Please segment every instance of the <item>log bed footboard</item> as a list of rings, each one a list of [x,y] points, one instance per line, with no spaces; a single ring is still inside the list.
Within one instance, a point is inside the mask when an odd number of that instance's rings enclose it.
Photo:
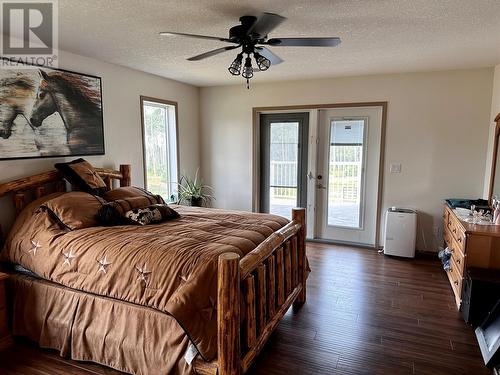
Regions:
[[[251,252],[241,259],[237,253],[225,253],[220,256],[218,262],[218,359],[211,362],[206,362],[198,356],[193,365],[195,373],[206,375],[240,375],[246,372],[262,349],[272,333],[291,305],[299,308],[306,300],[306,275],[305,232],[306,228],[304,208],[293,209],[291,222],[269,237]]]

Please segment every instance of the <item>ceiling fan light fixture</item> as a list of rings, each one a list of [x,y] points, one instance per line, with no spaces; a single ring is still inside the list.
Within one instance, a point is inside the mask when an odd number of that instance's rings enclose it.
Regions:
[[[265,57],[256,52],[254,53],[254,57],[256,61],[259,70],[264,71],[268,69],[271,65],[271,61]]]
[[[269,38],[269,34],[283,22],[286,18],[277,14],[271,13],[263,13],[259,16],[244,16],[240,17],[240,24],[230,28],[228,37],[195,34],[173,31],[160,32],[160,35],[171,35],[197,39],[211,40],[228,43],[231,44],[224,46],[187,58],[188,61],[199,61],[232,50],[241,48],[241,51],[227,68],[231,75],[237,76],[240,75],[247,81],[247,88],[249,88],[249,80],[253,77],[255,72],[268,70],[271,66],[278,65],[284,61],[267,47],[279,46],[282,47],[335,47],[342,41],[337,37],[303,37]],[[256,64],[255,71],[252,64],[252,54]],[[242,60],[246,56],[244,64]]]
[[[229,67],[228,70],[231,74],[235,76],[240,75],[241,71],[242,62],[243,58],[243,54],[241,53],[237,55],[237,56],[233,61]]]
[[[243,70],[242,75],[242,77],[248,80],[248,79],[252,78],[254,73],[253,70],[251,59],[249,56],[247,56]]]

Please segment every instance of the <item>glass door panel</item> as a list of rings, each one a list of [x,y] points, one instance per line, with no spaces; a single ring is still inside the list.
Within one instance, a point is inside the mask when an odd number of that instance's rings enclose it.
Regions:
[[[308,122],[309,113],[281,113],[279,114],[261,114],[260,119],[260,167],[261,171],[260,178],[260,211],[279,215],[291,219],[291,209],[300,206],[305,207],[307,198],[306,191],[307,147]]]
[[[364,150],[365,146],[364,139],[365,119],[357,119],[355,120],[331,120],[330,127],[329,164],[328,183],[328,225],[356,229],[362,229],[363,201],[362,203],[364,160]]]
[[[270,137],[269,152],[270,158],[269,179],[270,183],[269,196],[269,213],[291,218],[291,209],[298,206],[298,188],[297,184],[298,164],[299,122],[270,122]]]

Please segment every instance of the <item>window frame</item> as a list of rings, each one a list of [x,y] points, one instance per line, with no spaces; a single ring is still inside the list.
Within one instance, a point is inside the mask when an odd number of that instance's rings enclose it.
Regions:
[[[175,164],[177,179],[179,179],[180,164],[179,139],[179,132],[178,107],[178,103],[174,101],[152,97],[148,96],[140,95],[140,112],[141,130],[142,142],[143,174],[144,185],[145,189],[148,189],[147,178],[147,165],[145,135],[144,112],[144,103],[149,102],[156,103],[160,105],[168,105],[174,107],[175,119],[175,138],[176,148],[175,152],[176,156],[176,166]]]

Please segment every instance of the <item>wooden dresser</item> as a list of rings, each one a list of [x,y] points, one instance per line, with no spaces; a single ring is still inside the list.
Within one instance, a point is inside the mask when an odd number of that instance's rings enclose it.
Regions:
[[[12,341],[9,331],[7,311],[6,298],[5,282],[8,276],[4,273],[0,273],[0,350],[5,349],[11,345]]]
[[[443,217],[444,221],[443,230],[443,237],[445,244],[452,252],[451,264],[451,268],[447,271],[447,275],[454,293],[457,306],[459,309],[462,299],[462,285],[464,272],[467,267],[473,267],[493,269],[500,269],[500,225],[480,225],[472,224],[462,221],[449,206],[445,203]]]

